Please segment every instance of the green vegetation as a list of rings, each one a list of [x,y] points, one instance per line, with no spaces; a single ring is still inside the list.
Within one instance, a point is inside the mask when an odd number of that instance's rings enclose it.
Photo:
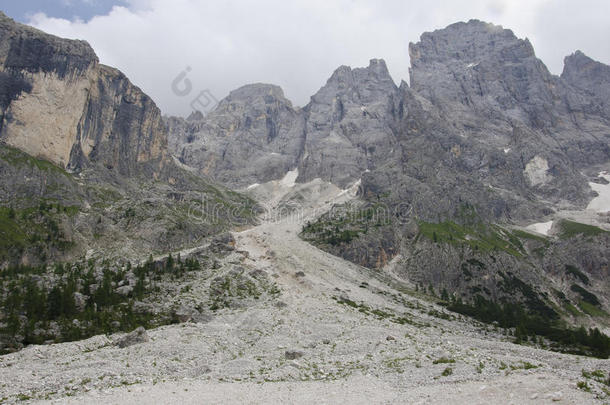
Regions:
[[[155,263],[151,260],[132,269],[130,264],[119,269],[111,270],[107,263],[102,269],[96,268],[94,263],[60,264],[55,265],[51,273],[46,266],[33,267],[25,266],[16,266],[0,271],[0,302],[5,325],[0,331],[1,341],[9,343],[0,352],[11,352],[23,344],[40,344],[48,340],[58,341],[70,341],[82,339],[98,334],[132,330],[139,326],[151,327],[172,322],[172,318],[167,314],[154,315],[134,310],[134,304],[156,291],[156,283],[164,277],[179,278],[190,272],[200,269],[200,263],[194,259],[173,259],[170,255],[164,263]],[[116,287],[120,285],[129,286],[128,274],[135,276],[135,284],[120,293]],[[58,328],[59,335],[49,332]]]
[[[66,237],[60,225],[62,220],[74,216],[80,209],[75,206],[64,206],[60,204],[41,201],[37,207],[18,209],[4,206],[0,208],[0,262],[15,260],[21,257],[26,251],[39,258],[42,262],[46,261],[48,252],[55,250],[62,252],[67,251],[75,245]]]
[[[456,245],[465,245],[470,246],[473,250],[482,252],[499,251],[503,251],[515,256],[522,256],[526,253],[522,244],[519,238],[515,233],[495,225],[488,225],[481,223],[469,225],[462,225],[449,221],[439,223],[419,222],[419,234],[424,237],[436,243],[446,243]]]
[[[555,320],[559,319],[559,314],[542,300],[537,292],[527,283],[510,273],[499,272],[499,275],[503,278],[498,283],[499,289],[508,295],[511,296],[521,295],[525,306],[530,312],[544,318],[551,320]]]
[[[560,228],[559,235],[561,239],[567,239],[577,235],[591,236],[595,236],[603,234],[608,234],[609,232],[597,227],[590,225],[575,222],[567,220],[562,220],[559,224]]]
[[[583,328],[573,329],[565,326],[557,317],[551,318],[543,313],[532,311],[526,311],[523,306],[515,303],[507,303],[501,304],[487,300],[478,294],[472,304],[465,304],[460,300],[454,301],[447,306],[449,310],[469,316],[486,323],[494,323],[503,328],[514,328],[515,343],[526,343],[530,338],[534,339],[538,336],[542,336],[553,342],[550,349],[557,351],[606,358],[610,357],[610,338],[595,328],[588,331]]]
[[[452,374],[453,374],[453,369],[450,367],[448,367],[444,369],[441,375],[444,376],[448,376]]]
[[[571,286],[571,290],[579,294],[584,302],[592,305],[599,308],[600,304],[599,300],[596,296],[580,286],[575,284],[574,284],[572,285]]]
[[[391,322],[403,325],[408,324],[415,326],[422,327],[428,326],[428,325],[419,323],[415,321],[409,316],[406,315],[400,316],[394,313],[389,312],[379,309],[372,308],[363,303],[357,303],[347,298],[343,297],[339,297],[333,296],[333,299],[337,301],[340,304],[345,305],[354,309],[366,315],[376,316],[375,317],[380,320],[387,320]]]
[[[522,369],[526,370],[538,368],[539,366],[533,364],[528,362],[522,362],[519,364],[510,366],[511,370],[515,370]]]
[[[591,316],[598,317],[609,317],[608,313],[601,309],[585,301],[581,301],[577,304],[582,310],[582,311]]]
[[[582,373],[583,378],[593,380],[597,382],[606,386],[610,387],[610,372],[604,372],[603,370],[599,370],[587,371],[583,369],[581,373]]]
[[[581,280],[584,284],[589,285],[590,281],[588,277],[584,273],[574,266],[570,265],[565,265],[566,274],[570,274]]]
[[[42,171],[51,171],[62,175],[68,177],[71,175],[60,167],[46,160],[39,159],[25,153],[17,149],[4,144],[0,147],[0,158],[13,166],[21,167],[24,166],[36,168]]]
[[[445,357],[442,357],[433,361],[433,364],[448,364],[455,363],[455,361],[456,360]]]
[[[230,308],[241,305],[240,301],[247,298],[258,300],[266,292],[271,296],[275,297],[279,296],[280,291],[276,284],[263,277],[257,278],[257,284],[254,279],[246,276],[241,272],[232,271],[225,275],[216,278],[211,282],[209,295],[210,297],[210,309],[214,311],[225,308]]]
[[[366,234],[374,229],[389,225],[390,221],[387,208],[382,205],[377,203],[360,209],[352,209],[348,206],[342,211],[329,214],[322,217],[317,221],[313,223],[307,223],[302,230],[301,236],[306,240],[318,244],[335,245],[347,244],[356,239],[362,234]]]
[[[546,244],[549,242],[548,241],[545,237],[537,235],[521,230],[513,230],[512,233],[515,237],[522,239],[524,239],[535,240]]]

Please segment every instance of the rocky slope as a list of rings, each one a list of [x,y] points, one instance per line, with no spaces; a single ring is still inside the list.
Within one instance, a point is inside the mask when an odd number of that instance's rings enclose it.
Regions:
[[[297,237],[304,222],[315,218],[316,212],[351,199],[354,195],[320,180],[290,187],[267,183],[265,201],[277,200],[276,210],[289,201],[303,200],[307,207],[301,217],[283,216],[262,221],[258,226],[234,234],[236,246],[212,268],[204,268],[193,277],[176,280],[175,290],[163,303],[199,303],[208,316],[180,324],[163,326],[142,334],[99,336],[79,342],[29,347],[21,351],[0,357],[0,369],[10,384],[0,385],[0,397],[11,403],[19,401],[73,403],[93,402],[132,403],[166,402],[292,402],[303,403],[336,402],[434,402],[445,400],[460,404],[514,402],[599,404],[608,400],[607,360],[561,354],[542,349],[549,341],[515,345],[506,331],[483,325],[445,310],[391,275],[360,267],[318,249]],[[275,293],[256,298],[239,292],[238,285],[253,278],[271,281],[276,287]],[[224,307],[209,306],[217,291],[237,304]],[[209,254],[204,248],[196,257]]]

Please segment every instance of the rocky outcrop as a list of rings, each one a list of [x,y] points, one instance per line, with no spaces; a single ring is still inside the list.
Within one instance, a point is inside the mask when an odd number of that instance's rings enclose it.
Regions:
[[[20,24],[0,13],[0,88],[2,95],[0,102],[0,139],[7,144],[20,149],[33,156],[46,159],[62,167],[75,171],[97,164],[116,171],[122,176],[132,176],[143,170],[148,174],[157,175],[167,159],[167,134],[159,111],[154,102],[117,70],[100,64],[94,52],[86,42],[58,38]]]
[[[143,327],[137,327],[134,331],[129,333],[117,340],[116,345],[120,348],[126,348],[134,345],[148,342],[150,340],[146,331]]]

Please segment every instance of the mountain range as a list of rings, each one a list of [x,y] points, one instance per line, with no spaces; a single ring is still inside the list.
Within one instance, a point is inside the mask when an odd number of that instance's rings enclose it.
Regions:
[[[606,358],[610,355],[610,67],[577,51],[566,57],[560,77],[552,74],[536,56],[530,40],[517,38],[511,30],[475,19],[423,34],[418,42],[409,44],[410,80],[396,85],[383,59],[372,59],[366,68],[338,67],[304,107],[295,107],[277,85],[249,84],[233,91],[206,115],[195,110],[188,118],[163,116],[155,102],[118,70],[100,63],[89,43],[55,37],[14,21],[0,12],[0,353],[14,353],[28,345],[72,341],[102,334],[130,332],[138,326],[169,328],[175,323],[215,324],[213,319],[255,313],[261,318],[283,316],[286,306],[310,305],[316,308],[337,304],[375,319],[421,329],[434,317],[440,329],[452,326],[471,334],[461,314],[483,323],[493,324],[516,342],[563,352]],[[115,342],[121,348],[148,342],[146,331],[139,329]],[[299,351],[286,351],[290,366],[301,370]],[[396,308],[418,310],[420,318],[400,317]],[[371,308],[371,301],[389,305],[385,310]]]

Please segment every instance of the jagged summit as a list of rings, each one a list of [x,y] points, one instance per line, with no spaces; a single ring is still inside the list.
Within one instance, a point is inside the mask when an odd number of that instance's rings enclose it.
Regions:
[[[605,117],[610,119],[610,103],[609,99],[610,91],[610,66],[604,64],[594,60],[579,50],[564,59],[564,68],[560,78],[571,85],[584,91],[588,94],[593,96],[596,106],[592,106],[589,110],[600,111]]]
[[[316,94],[312,96],[310,105],[317,103],[328,103],[337,95],[342,95],[347,97],[354,101],[358,101],[366,103],[383,96],[383,93],[390,93],[396,90],[396,86],[388,71],[385,61],[382,59],[371,59],[369,63],[368,67],[354,68],[345,65],[341,66],[334,71],[326,83]]]
[[[55,72],[61,77],[71,73],[84,71],[92,65],[96,65],[99,61],[97,56],[91,47],[86,41],[65,39],[44,32],[23,24],[17,23],[0,11],[0,63],[5,70],[18,71],[26,71],[30,73],[45,72]]]
[[[608,87],[610,84],[610,66],[604,64],[594,60],[586,55],[578,49],[576,52],[564,58],[564,67],[561,78],[571,84],[600,94],[605,93],[606,99],[608,96]]]
[[[411,59],[410,84],[412,88],[428,98],[455,101],[469,105],[489,104],[490,99],[495,99],[496,108],[501,109],[513,108],[518,105],[520,109],[524,104],[541,106],[549,104],[555,96],[552,92],[552,83],[554,79],[544,64],[536,58],[534,50],[529,40],[517,38],[512,31],[495,25],[471,19],[468,23],[455,23],[446,28],[422,35],[420,41],[409,45],[409,51]]]
[[[445,28],[422,34],[419,42],[409,44],[410,59],[423,62],[444,61],[455,59],[472,62],[477,58],[492,54],[509,45],[523,46],[524,55],[533,55],[533,48],[527,39],[523,40],[516,37],[512,30],[505,29],[501,26],[473,19],[467,22],[458,22],[450,25]]]
[[[204,116],[202,112],[198,110],[190,113],[188,117],[186,119],[187,122],[198,121],[200,121],[204,119]]]

